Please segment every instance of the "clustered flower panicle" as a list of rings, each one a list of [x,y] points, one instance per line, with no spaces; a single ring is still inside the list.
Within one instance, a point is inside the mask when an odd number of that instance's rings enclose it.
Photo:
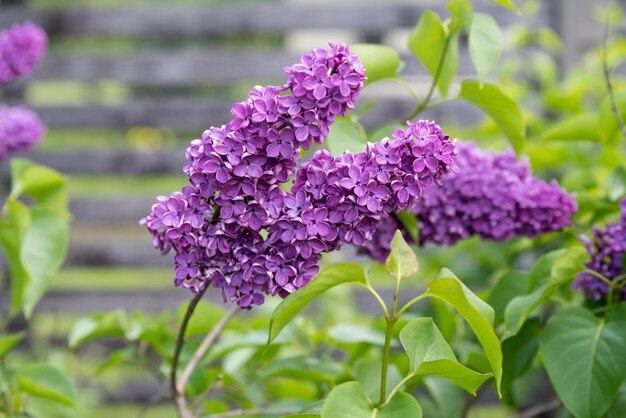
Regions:
[[[336,159],[326,151],[319,151],[295,173],[300,159],[299,147],[306,149],[323,141],[336,117],[352,108],[365,80],[365,69],[347,46],[331,44],[330,50],[317,49],[303,56],[301,63],[285,68],[289,80],[282,86],[255,87],[245,101],[232,106],[233,120],[223,127],[209,129],[188,148],[185,170],[192,184],[168,197],[159,197],[150,214],[140,222],[152,232],[154,245],[164,253],[174,248],[176,271],[175,285],[191,288],[195,293],[209,284],[222,290],[223,297],[245,308],[264,303],[264,294],[285,296],[306,285],[317,272],[321,254],[338,248],[345,243],[361,244],[371,237],[380,221],[393,211],[414,206],[426,185],[440,183],[450,168],[455,155],[454,146],[435,123],[423,121],[408,125],[408,129],[394,132],[394,140],[386,139],[376,144],[368,144],[366,152],[356,154],[345,153]],[[291,191],[279,188],[296,174]]]
[[[609,281],[613,281],[624,273],[624,257],[626,253],[626,198],[620,204],[621,214],[619,223],[609,223],[602,229],[594,227],[593,236],[590,240],[587,236],[581,235],[580,240],[585,244],[591,260],[585,264],[585,268],[601,275]],[[579,274],[572,288],[582,290],[588,299],[599,300],[606,298],[610,290],[609,284],[593,274],[586,272]],[[621,298],[626,300],[626,287],[621,287]],[[624,283],[623,277],[620,283]]]
[[[7,30],[0,31],[0,84],[8,83],[19,77],[30,74],[46,53],[47,43],[47,36],[44,30],[32,23],[27,22],[22,24],[16,24]]]
[[[417,217],[419,232],[419,244],[423,246],[429,243],[451,246],[460,240],[476,235],[484,239],[503,241],[519,236],[533,237],[544,233],[560,230],[570,224],[577,207],[575,200],[554,181],[547,183],[533,176],[527,159],[518,160],[511,149],[505,152],[483,151],[473,142],[457,143],[458,155],[456,162],[460,173],[449,177],[442,187],[432,187],[425,190],[422,198],[415,207],[414,212]],[[391,229],[399,226],[396,220],[390,218],[373,239],[365,244],[363,250],[377,260],[384,260],[390,251]]]
[[[45,126],[36,113],[23,106],[15,107],[10,107],[0,104],[0,159],[5,158],[11,154],[18,152],[28,151],[35,143],[39,142],[44,135],[45,131]]]

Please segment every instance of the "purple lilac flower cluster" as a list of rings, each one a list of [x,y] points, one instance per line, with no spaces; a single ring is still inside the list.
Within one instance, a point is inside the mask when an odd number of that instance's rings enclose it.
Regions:
[[[25,107],[10,107],[0,104],[0,160],[15,152],[27,151],[36,143],[41,140],[45,132],[45,126],[36,114]]]
[[[585,244],[591,260],[585,264],[586,269],[593,271],[603,276],[611,282],[624,274],[624,257],[626,253],[626,198],[620,204],[621,213],[620,222],[607,224],[604,229],[594,227],[592,240],[581,234],[580,239]],[[579,275],[572,287],[583,291],[587,299],[600,300],[606,297],[610,290],[609,284],[591,273],[584,272]],[[621,298],[626,300],[626,287],[621,287]],[[625,278],[621,277],[619,281],[623,282]]]
[[[295,270],[308,278],[316,268],[315,260],[292,262],[298,249],[293,246],[290,253],[280,255],[289,259],[289,264],[269,253],[264,230],[277,223],[282,214],[287,196],[280,188],[294,174],[300,158],[300,148],[309,149],[312,145],[323,141],[336,117],[352,109],[365,80],[365,70],[355,54],[345,45],[330,44],[330,49],[316,49],[302,57],[301,62],[285,69],[288,79],[283,86],[253,87],[246,100],[232,106],[233,119],[226,125],[205,131],[200,139],[193,140],[186,153],[188,161],[184,168],[192,184],[168,197],[159,197],[150,214],[140,222],[152,232],[154,245],[164,253],[174,248],[176,271],[175,285],[188,287],[196,292],[208,283],[222,289],[225,299],[236,301],[243,309],[263,302],[263,293],[286,294],[305,284],[305,280],[293,280]]]
[[[26,22],[26,23],[13,25],[9,30],[0,31],[0,84],[8,83],[21,76],[29,75],[45,54],[47,46],[47,36],[44,30],[32,23]]]
[[[533,237],[545,233],[562,229],[571,223],[572,216],[578,208],[573,197],[569,195],[554,181],[547,183],[533,176],[527,160],[518,160],[512,150],[502,153],[480,150],[475,143],[458,143],[458,157],[456,161],[460,173],[449,178],[441,188],[428,188],[414,210],[418,220],[420,246],[429,243],[451,246],[460,240],[476,235],[484,239],[503,241],[519,236]],[[390,230],[398,223],[390,218],[381,228],[381,232],[364,245],[363,251],[375,258],[383,261],[389,252]]]

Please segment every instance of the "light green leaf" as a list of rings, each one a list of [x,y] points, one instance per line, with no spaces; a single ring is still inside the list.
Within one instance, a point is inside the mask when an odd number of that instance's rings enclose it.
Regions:
[[[495,121],[506,136],[517,154],[520,155],[524,148],[526,132],[526,127],[522,113],[517,103],[512,99],[506,95],[496,86],[485,82],[481,89],[479,81],[468,81],[462,82],[459,98],[467,101],[473,104],[482,110]]]
[[[343,367],[338,363],[328,358],[315,358],[303,356],[297,356],[295,357],[282,358],[273,360],[268,366],[260,370],[259,375],[262,379],[267,379],[274,376],[291,377],[300,380],[304,379],[319,382],[334,383],[337,378],[344,372]]]
[[[358,264],[352,263],[340,263],[325,268],[318,273],[309,284],[290,295],[279,304],[274,311],[270,320],[269,332],[267,345],[271,344],[283,328],[305,307],[319,296],[330,289],[343,284],[350,283],[355,283],[363,286],[367,285],[364,271]]]
[[[611,174],[607,180],[607,186],[609,198],[613,201],[621,200],[626,193],[626,169],[622,166],[618,166]]]
[[[66,189],[67,185],[66,179],[56,171],[50,168],[38,165],[30,161],[23,159],[13,159],[11,162],[11,174],[12,184],[11,197],[17,198],[23,195],[31,196],[40,206],[48,208],[67,219],[68,214],[67,212],[68,202]]]
[[[16,375],[19,389],[27,393],[32,396],[47,399],[76,408],[77,399],[75,390],[70,380],[59,370],[49,365],[42,364],[28,366],[18,370]]]
[[[96,313],[80,319],[75,323],[68,337],[68,344],[70,348],[74,348],[91,340],[104,337],[114,337],[124,339],[127,320],[125,312],[119,309],[108,313]]]
[[[470,0],[450,0],[446,6],[450,11],[452,15],[452,21],[450,25],[451,31],[457,31],[464,27],[466,31],[469,31],[472,25],[473,13],[473,6]]]
[[[503,41],[503,36],[497,23],[492,16],[481,13],[474,13],[468,40],[468,48],[472,62],[477,73],[477,77],[481,85],[481,87],[490,71],[494,69],[499,61],[504,48]]]
[[[382,406],[375,418],[422,418],[422,410],[417,400],[407,393],[399,392],[389,402]]]
[[[398,280],[402,278],[409,278],[415,275],[418,271],[419,266],[417,257],[411,247],[406,242],[400,230],[396,230],[393,238],[390,244],[391,248],[391,252],[387,259],[385,264],[387,272]]]
[[[31,222],[26,232],[20,253],[21,262],[29,277],[29,281],[24,290],[24,313],[27,318],[31,316],[35,307],[47,289],[50,281],[56,274],[64,262],[66,254],[68,237],[68,226],[66,221],[58,214],[46,208],[34,206],[31,210]]]
[[[373,406],[366,394],[361,384],[357,382],[348,382],[337,386],[329,393],[324,403],[321,418],[372,418],[376,416],[372,414],[373,410]]]
[[[282,418],[319,418],[322,416],[318,414],[313,414],[305,413],[303,414],[295,414],[283,416]]]
[[[578,418],[598,418],[609,408],[626,376],[626,312],[626,304],[622,303],[613,309],[607,319],[598,319],[589,311],[580,307],[571,308],[559,312],[549,320],[540,338],[540,351],[550,379],[559,397],[569,411]]]
[[[447,380],[434,377],[426,377],[424,380],[424,385],[430,396],[434,402],[432,406],[434,410],[429,414],[425,414],[429,418],[459,418],[467,400],[467,396],[465,391],[451,382]]]
[[[25,332],[19,332],[19,333],[0,335],[0,359],[6,354],[25,337]]]
[[[458,31],[446,34],[447,31],[438,14],[431,10],[427,10],[422,13],[419,21],[410,35],[408,44],[409,48],[417,57],[432,76],[434,77],[439,73],[437,81],[437,85],[442,95],[447,96],[449,87],[456,74],[458,63]]]
[[[511,10],[517,12],[515,13],[521,14],[521,10],[510,0],[491,0]]]
[[[345,117],[338,116],[332,125],[330,132],[325,142],[327,145],[331,153],[335,156],[339,156],[346,151],[353,153],[364,152],[366,145],[366,139],[363,134],[363,132],[356,123]]]
[[[410,374],[406,377],[411,379],[415,377],[429,375],[443,377],[455,383],[469,392],[475,394],[476,389],[492,375],[475,372],[459,363],[449,345],[431,318],[417,318],[406,325],[400,332],[400,340],[409,358],[410,366]]]
[[[368,326],[360,325],[352,323],[340,323],[331,327],[328,331],[328,336],[335,342],[352,344],[359,343],[365,343],[375,345],[383,346],[385,337],[383,332]]]
[[[488,359],[499,391],[502,373],[502,354],[499,340],[493,328],[495,314],[492,308],[469,290],[452,272],[447,269],[443,269],[437,278],[428,285],[426,295],[444,301],[454,307],[470,326],[477,337]]]
[[[401,67],[401,61],[397,52],[392,48],[384,45],[374,44],[355,44],[350,46],[351,51],[356,53],[359,59],[366,69],[366,73],[367,79],[366,84],[370,84],[386,78],[396,78]]]
[[[556,292],[559,288],[573,279],[575,274],[583,270],[587,254],[586,250],[582,247],[573,247],[566,250],[558,250],[545,255],[534,265],[529,274],[529,286],[532,291],[528,294],[516,297],[506,307],[504,316],[505,322],[505,331],[502,337],[502,342],[517,334],[526,320],[538,306]]]
[[[599,114],[595,113],[585,113],[577,115],[570,116],[553,124],[542,134],[540,138],[545,141],[583,141],[600,142],[601,140],[598,129]]]

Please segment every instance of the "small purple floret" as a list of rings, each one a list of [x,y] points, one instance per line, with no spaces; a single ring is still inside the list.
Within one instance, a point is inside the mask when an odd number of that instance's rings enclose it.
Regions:
[[[13,25],[9,30],[0,31],[0,84],[8,83],[19,77],[30,74],[46,53],[48,39],[44,30],[38,26],[27,21],[26,23]]]
[[[10,107],[0,104],[0,159],[5,158],[14,153],[28,151],[35,144],[41,140],[45,132],[45,126],[36,113],[23,106],[15,107]]]

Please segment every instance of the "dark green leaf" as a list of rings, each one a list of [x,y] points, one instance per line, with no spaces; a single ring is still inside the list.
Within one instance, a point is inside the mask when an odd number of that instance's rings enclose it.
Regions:
[[[512,387],[515,380],[525,374],[531,365],[538,351],[539,341],[539,335],[541,331],[540,323],[538,319],[531,319],[525,323],[518,334],[502,343],[503,356],[503,367],[502,390],[503,397],[506,403],[513,404],[513,398]]]
[[[422,410],[417,400],[407,393],[399,392],[387,403],[383,406],[375,417],[380,418],[422,418]]]
[[[324,403],[321,418],[372,418],[373,405],[367,396],[361,384],[357,382],[348,382],[337,386],[329,393]]]
[[[27,393],[32,396],[50,400],[76,408],[77,399],[74,387],[69,379],[60,370],[48,365],[42,364],[28,366],[19,370],[16,375],[18,383],[19,389]]]
[[[396,230],[393,238],[390,244],[391,248],[390,254],[387,259],[385,264],[387,272],[399,280],[402,278],[409,278],[415,275],[418,271],[418,260],[413,250],[406,242],[400,230]]]
[[[380,360],[374,360],[360,359],[355,362],[353,370],[353,374],[356,380],[362,384],[367,394],[372,398],[374,398],[380,394],[381,366]],[[402,377],[396,365],[391,363],[388,368],[387,377],[387,390],[386,397],[393,388],[401,382]]]
[[[367,79],[366,84],[370,84],[386,78],[396,78],[401,67],[401,61],[397,52],[388,46],[376,44],[355,44],[350,47],[351,51],[357,54],[361,63],[365,66]]]
[[[517,154],[520,155],[524,148],[526,131],[526,127],[522,113],[517,103],[512,99],[506,95],[496,86],[485,82],[481,89],[480,82],[474,81],[464,81],[461,86],[461,91],[458,98],[468,101],[481,109],[497,123],[508,139]]]
[[[600,113],[598,123],[598,130],[603,141],[609,144],[616,144],[623,139],[623,134],[621,131],[620,125],[612,106],[612,101],[608,95],[603,101],[600,107]],[[626,91],[615,92],[615,100],[617,108],[622,120],[626,119]]]
[[[269,345],[286,325],[305,307],[319,296],[330,289],[343,284],[350,283],[354,283],[365,286],[367,284],[364,271],[358,264],[352,263],[340,263],[327,267],[319,272],[308,285],[285,298],[275,309],[270,320],[269,334],[267,344]]]
[[[366,145],[366,139],[363,134],[363,132],[356,123],[342,116],[336,118],[335,122],[332,124],[330,132],[325,142],[327,145],[331,153],[335,156],[339,156],[346,151],[353,153],[364,152]]]
[[[497,23],[492,16],[481,13],[475,13],[472,22],[468,42],[468,47],[471,59],[477,74],[477,78],[482,85],[490,71],[494,69],[498,63],[504,48],[503,41],[503,36]]]
[[[501,277],[489,296],[487,303],[494,309],[496,317],[495,322],[497,325],[503,321],[506,307],[510,301],[519,295],[527,294],[528,284],[528,273],[519,271],[512,271],[505,274]]]
[[[558,313],[549,320],[540,339],[540,351],[550,379],[559,397],[566,407],[578,418],[598,418],[607,410],[617,395],[619,388],[626,378],[626,314],[626,304],[620,304],[613,309],[607,319],[598,319],[589,311],[579,307],[567,309]]]

